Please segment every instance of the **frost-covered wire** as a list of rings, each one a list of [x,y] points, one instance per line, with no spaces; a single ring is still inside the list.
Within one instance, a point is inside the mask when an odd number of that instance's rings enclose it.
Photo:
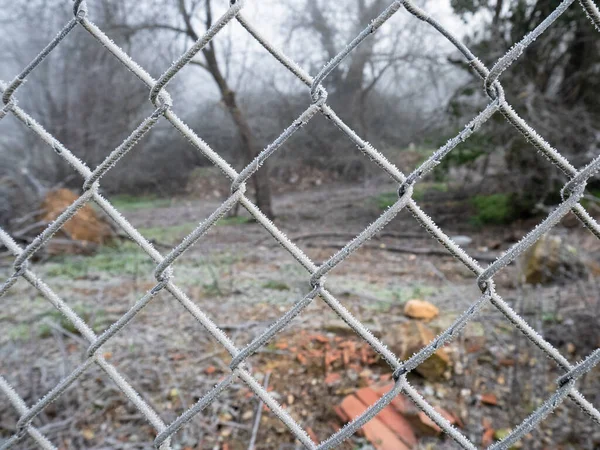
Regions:
[[[575,0],[565,0],[539,25],[513,47],[489,69],[457,38],[425,11],[408,0],[394,1],[313,77],[267,40],[243,15],[244,0],[232,0],[229,7],[199,39],[156,80],[117,45],[89,19],[85,0],[75,0],[74,15],[44,49],[8,84],[0,82],[1,101],[0,120],[10,113],[45,142],[83,178],[82,194],[23,249],[4,231],[0,229],[0,242],[14,255],[13,272],[0,285],[0,297],[6,294],[19,278],[23,278],[67,318],[90,344],[85,359],[55,387],[31,406],[27,406],[5,379],[0,376],[0,388],[20,415],[15,433],[0,445],[0,450],[13,447],[29,434],[42,449],[55,449],[54,445],[32,425],[32,421],[94,364],[99,365],[156,430],[155,448],[169,449],[171,437],[208,406],[237,379],[245,383],[307,449],[333,449],[352,435],[402,392],[462,448],[473,449],[478,447],[440,414],[411,386],[406,377],[438,349],[454,338],[485,304],[490,303],[564,371],[557,381],[556,391],[507,436],[491,448],[506,449],[523,437],[568,397],[600,425],[600,413],[576,388],[577,380],[600,362],[600,350],[596,350],[582,362],[574,366],[507,304],[495,290],[494,276],[530,247],[571,210],[593,234],[600,238],[600,226],[580,204],[586,183],[600,168],[600,155],[579,171],[518,115],[507,101],[500,81],[502,73],[521,56],[526,48],[549,27]],[[327,103],[327,92],[323,84],[331,72],[366,39],[372,39],[382,25],[401,10],[432,26],[455,46],[480,78],[491,102],[458,133],[407,176],[346,124]],[[482,267],[443,232],[412,198],[415,184],[496,113],[500,113],[546,157],[570,178],[563,188],[563,201],[546,219],[487,267]],[[476,275],[482,295],[442,333],[406,361],[401,361],[330,293],[326,275],[378,233],[403,209],[408,209],[422,226],[457,259]],[[398,184],[398,200],[354,239],[320,265],[316,264],[271,221],[267,218],[245,193],[245,182],[302,127],[318,114],[322,114]],[[236,20],[279,62],[305,84],[310,94],[305,111],[239,173],[175,114],[171,97],[166,90],[168,84],[231,20]],[[320,299],[377,352],[390,367],[395,382],[392,388],[362,414],[319,444],[315,444],[307,433],[254,377],[245,364],[246,360],[269,341],[316,299]],[[16,104],[15,95],[27,77],[77,26],[81,26],[147,86],[155,111],[95,168],[91,169]],[[175,265],[180,257],[200,239],[236,204],[242,205],[308,273],[305,293],[292,307],[241,350],[174,282]],[[99,193],[100,180],[161,120],[166,120],[231,180],[231,194],[208,218],[200,223],[183,241],[164,256]],[[113,366],[102,357],[100,349],[117,334],[125,332],[130,321],[163,290],[171,294],[231,356],[230,374],[169,425],[160,416]],[[157,264],[153,272],[157,282],[121,317],[98,336],[73,309],[33,272],[31,258],[76,212],[89,202],[94,202]],[[580,4],[594,25],[600,30],[600,12],[592,0],[580,0]]]

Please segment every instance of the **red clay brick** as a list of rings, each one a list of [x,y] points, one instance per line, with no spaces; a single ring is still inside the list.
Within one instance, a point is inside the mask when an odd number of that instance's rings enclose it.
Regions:
[[[389,428],[398,435],[402,441],[410,447],[416,445],[417,439],[409,422],[404,417],[394,410],[391,406],[387,406],[375,417],[380,420]],[[363,403],[370,406],[377,402],[380,397],[377,392],[369,387],[358,390],[355,394]]]
[[[319,443],[319,440],[317,436],[310,426],[307,428],[306,429],[307,433],[313,442],[317,444]]]
[[[412,401],[403,395],[399,393],[390,403],[394,408],[398,412],[402,415],[407,416],[413,415],[417,415],[419,411]],[[383,386],[372,388],[380,397],[387,393],[394,387],[394,383],[390,383]]]
[[[437,433],[442,433],[440,427],[428,417],[425,413],[421,411],[418,415],[421,422],[428,427],[429,427]],[[436,411],[453,425],[457,425],[457,420],[455,416],[450,413],[442,408],[438,406],[434,407]]]
[[[343,422],[347,422],[349,421],[349,417],[348,417],[340,406],[334,406],[333,408],[335,412],[338,416]]]
[[[378,450],[409,450],[409,447],[404,444],[384,423],[377,418],[374,418],[362,427],[366,437],[373,445]],[[340,406],[346,415],[352,420],[361,415],[368,407],[353,395],[345,397]]]

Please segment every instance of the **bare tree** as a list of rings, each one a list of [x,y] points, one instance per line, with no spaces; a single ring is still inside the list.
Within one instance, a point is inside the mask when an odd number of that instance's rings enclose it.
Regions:
[[[387,25],[377,31],[377,38],[367,38],[329,75],[325,83],[331,94],[329,101],[342,115],[358,119],[358,133],[365,137],[369,134],[369,98],[384,81],[392,82],[386,94],[396,100],[413,98],[419,84],[428,83],[432,88],[436,86],[436,78],[447,65],[442,61],[447,51],[436,36],[427,28],[421,27],[417,20],[399,15],[393,19],[401,21],[401,26],[396,23]],[[342,4],[319,0],[307,0],[289,7],[292,12],[290,34],[302,30],[316,37],[322,54],[328,61],[333,58],[390,4],[385,0],[351,0]],[[435,92],[434,88],[420,91],[421,105],[427,102],[426,95]],[[414,102],[411,106],[413,116],[419,116]],[[319,52],[312,49],[311,54]],[[382,102],[380,97],[376,103]]]
[[[231,118],[239,134],[243,159],[246,164],[250,163],[261,151],[245,113],[238,103],[235,91],[227,79],[216,47],[215,40],[211,40],[201,51],[203,59],[195,59],[191,61],[192,64],[207,71],[214,81],[221,95],[221,99]],[[178,34],[194,41],[199,40],[202,35],[198,25],[201,22],[207,31],[213,24],[212,0],[195,1],[188,4],[185,0],[178,0],[177,10],[182,26],[177,26],[170,23],[158,22],[150,22],[131,27],[127,26],[131,32],[160,29]],[[274,217],[272,206],[270,181],[268,176],[253,176],[252,180],[255,191],[257,205],[266,216],[270,218]],[[268,173],[269,168],[266,162],[262,166],[263,171]],[[201,14],[204,20],[195,20]]]

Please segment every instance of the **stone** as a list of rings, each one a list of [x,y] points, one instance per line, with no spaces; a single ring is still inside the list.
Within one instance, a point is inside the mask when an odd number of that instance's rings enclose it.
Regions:
[[[435,336],[434,332],[425,323],[418,321],[407,321],[390,327],[386,333],[383,340],[396,354],[401,360],[406,360],[419,351],[433,340]],[[443,377],[444,373],[450,364],[450,357],[444,347],[440,348],[414,370],[427,379],[432,380],[437,380]]]
[[[574,279],[581,277],[586,271],[584,263],[581,256],[576,248],[566,243],[562,237],[555,235],[550,235],[546,234],[540,238],[537,242],[524,252],[521,258],[524,269],[524,274],[525,282],[529,284],[548,284],[552,282],[563,280]]]
[[[418,319],[431,320],[439,315],[439,309],[434,305],[426,301],[415,299],[410,299],[405,305],[404,310],[404,314],[408,317]]]

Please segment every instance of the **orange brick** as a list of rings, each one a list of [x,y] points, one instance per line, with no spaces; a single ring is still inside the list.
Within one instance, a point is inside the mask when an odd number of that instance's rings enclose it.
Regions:
[[[417,415],[419,411],[412,401],[403,395],[398,393],[390,403],[394,408],[397,412],[405,416],[413,415]],[[390,383],[380,387],[374,387],[373,389],[380,397],[384,395],[388,392],[394,387],[394,383]]]
[[[402,442],[379,418],[374,418],[362,427],[366,437],[373,445],[378,450],[409,450],[409,447]],[[340,406],[346,415],[352,420],[360,416],[368,407],[356,397],[352,395],[345,398],[342,402]]]
[[[308,427],[306,430],[308,435],[315,444],[319,444],[319,440],[317,436],[314,432],[311,427]]]
[[[349,418],[340,406],[334,406],[333,408],[335,412],[338,416],[343,422],[348,422],[349,420]]]
[[[391,406],[387,406],[375,417],[380,420],[389,428],[398,435],[402,441],[410,447],[416,445],[417,439],[409,422],[404,417],[394,410]],[[375,390],[368,387],[357,390],[355,394],[363,403],[370,406],[377,402],[380,397]]]
[[[441,433],[442,429],[422,411],[418,413],[419,418],[423,424],[435,431],[435,433]],[[443,417],[449,422],[453,425],[457,425],[457,418],[453,415],[444,409],[438,406],[433,408]]]

